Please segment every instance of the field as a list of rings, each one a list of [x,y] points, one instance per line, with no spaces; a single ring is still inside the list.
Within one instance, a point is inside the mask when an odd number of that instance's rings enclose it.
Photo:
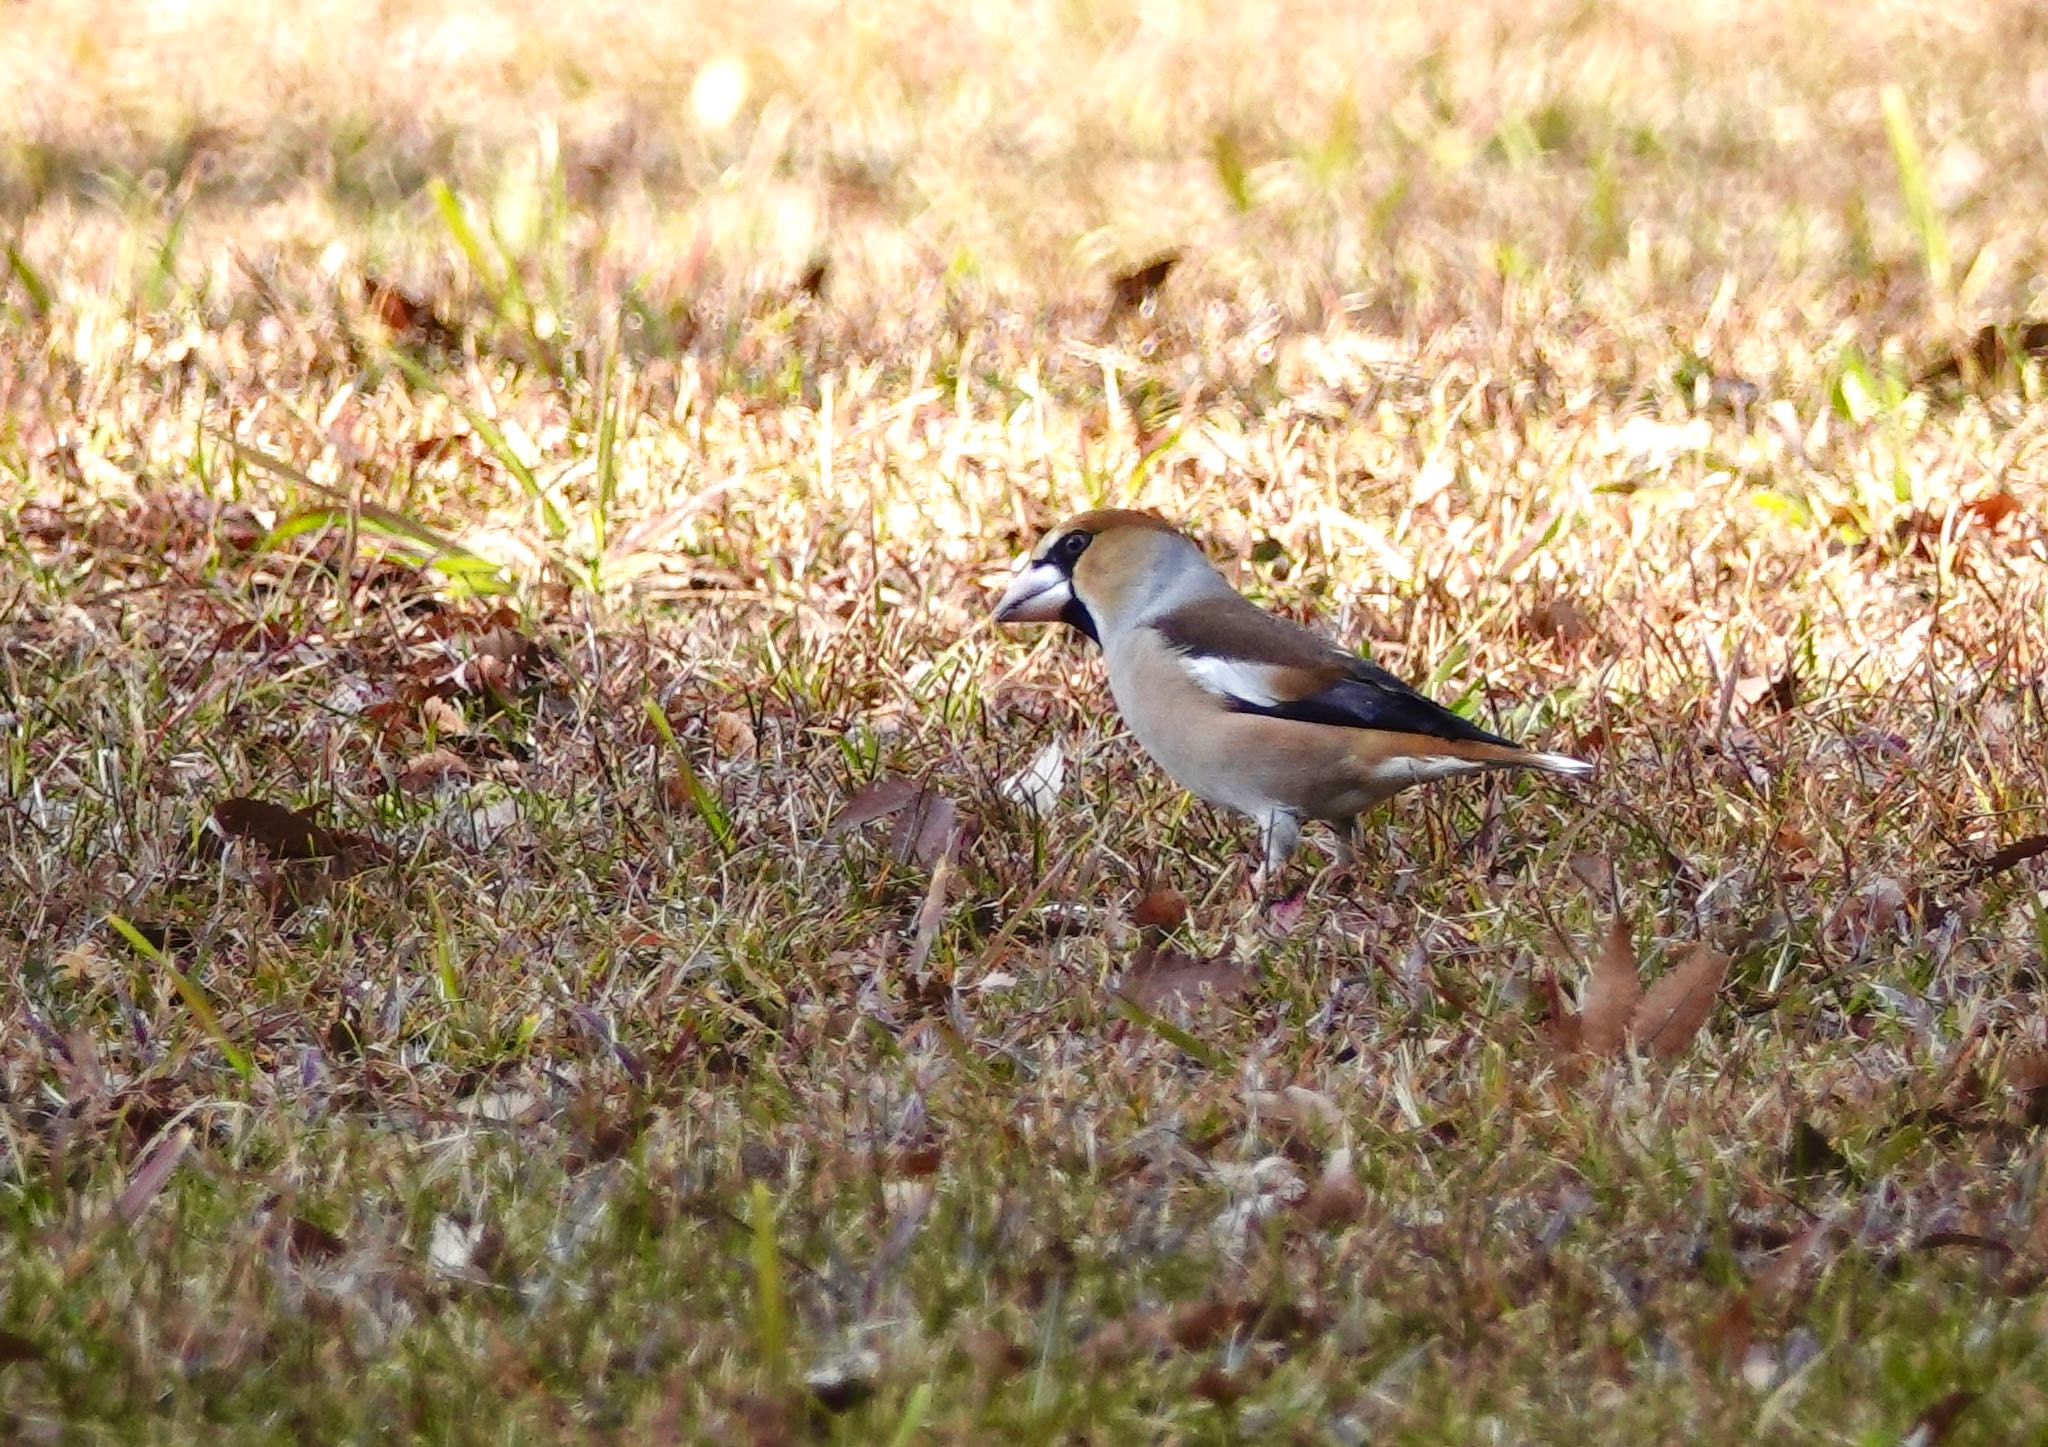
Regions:
[[[1998,1443],[2048,1440],[2048,698],[2048,19],[2031,5],[1775,3],[1178,4],[1178,0],[754,7],[317,0],[277,6],[12,4],[0,24],[0,1210],[0,1438],[24,1442]],[[1167,512],[1261,604],[1324,627],[1488,726],[1598,763],[1587,784],[1496,778],[1396,800],[1347,874],[1312,836],[1283,891],[1253,892],[1250,826],[1187,799],[1124,735],[1083,642],[987,620],[1017,555],[1067,513],[1106,503]]]

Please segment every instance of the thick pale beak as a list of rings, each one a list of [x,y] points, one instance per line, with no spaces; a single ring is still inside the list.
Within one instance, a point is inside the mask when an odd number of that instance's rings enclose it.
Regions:
[[[993,618],[1000,623],[1043,621],[1059,621],[1065,608],[1073,597],[1069,577],[1051,563],[1040,562],[1026,567],[1016,578],[994,608]]]

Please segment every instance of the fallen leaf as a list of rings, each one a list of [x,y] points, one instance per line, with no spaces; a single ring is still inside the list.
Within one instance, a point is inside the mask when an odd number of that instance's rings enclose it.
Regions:
[[[1111,316],[1118,316],[1139,309],[1154,299],[1170,274],[1181,260],[1181,252],[1170,248],[1144,263],[1116,275],[1111,282]]]
[[[467,778],[472,770],[461,756],[446,748],[435,748],[408,759],[398,775],[398,786],[403,792],[414,793],[429,789],[445,780]]]
[[[288,1256],[295,1261],[334,1259],[346,1251],[346,1241],[335,1232],[299,1216],[292,1216],[285,1225],[284,1240]]]
[[[1066,772],[1064,750],[1056,737],[1040,748],[1024,769],[999,781],[998,792],[1001,797],[1028,807],[1041,817],[1048,817],[1053,812],[1064,784]]]
[[[460,338],[456,331],[436,313],[430,304],[386,278],[366,274],[362,279],[362,287],[369,308],[380,324],[400,338],[451,351],[460,349]]]
[[[1132,910],[1132,923],[1143,929],[1170,930],[1179,926],[1187,918],[1188,908],[1186,897],[1179,891],[1169,886],[1149,891]]]
[[[932,790],[924,789],[897,815],[892,837],[892,850],[899,861],[930,869],[952,852],[958,821],[956,808],[952,801]]]
[[[11,1331],[0,1329],[0,1365],[43,1360],[46,1355],[42,1349],[29,1339]]]
[[[1639,965],[1626,918],[1618,913],[1611,922],[1600,956],[1595,962],[1581,1009],[1580,1045],[1585,1052],[1602,1056],[1617,1053],[1624,1045],[1630,1021],[1642,999]]]
[[[1533,609],[1524,619],[1525,628],[1534,636],[1567,647],[1581,643],[1592,636],[1593,630],[1588,616],[1578,604],[1568,598],[1556,598]]]
[[[1230,1406],[1253,1390],[1252,1385],[1242,1374],[1230,1370],[1218,1363],[1213,1362],[1205,1366],[1188,1388],[1193,1394],[1218,1406]]]
[[[1730,956],[1700,942],[1644,995],[1633,1016],[1631,1032],[1638,1046],[1667,1063],[1682,1053],[1710,1014],[1715,996],[1731,962]]]
[[[167,1139],[161,1141],[138,1167],[113,1207],[115,1218],[125,1226],[133,1226],[157,1196],[190,1147],[193,1138],[189,1127],[181,1127]]]
[[[1820,1129],[1803,1117],[1794,1124],[1791,1138],[1782,1157],[1783,1174],[1794,1179],[1833,1175],[1851,1175],[1850,1163]]]
[[[1264,910],[1264,917],[1268,930],[1275,935],[1285,936],[1293,933],[1304,917],[1309,891],[1306,885],[1290,894],[1271,901]]]
[[[952,871],[952,859],[949,851],[941,849],[933,865],[927,890],[914,921],[912,944],[904,971],[913,978],[921,976],[928,961],[944,918]]]
[[[2005,521],[2021,512],[2021,504],[2011,492],[2001,489],[1975,499],[1964,505],[1963,512],[1976,523],[1987,528],[1995,529]]]
[[[984,1384],[992,1384],[1013,1375],[1029,1363],[1029,1354],[1007,1334],[997,1329],[985,1326],[970,1329],[961,1340],[959,1349]]]
[[[1310,1226],[1321,1229],[1337,1229],[1353,1223],[1362,1217],[1366,1204],[1366,1197],[1355,1173],[1351,1148],[1344,1145],[1331,1153],[1321,1176],[1299,1203],[1297,1210],[1303,1220]]]
[[[1172,1005],[1210,1000],[1223,1004],[1244,995],[1252,984],[1250,974],[1225,956],[1202,960],[1177,950],[1141,948],[1121,984],[1121,994],[1146,1011],[1156,1015]]]
[[[712,717],[710,728],[710,738],[713,750],[721,759],[742,760],[753,758],[757,750],[757,737],[746,715],[730,710],[721,710]]]
[[[869,1348],[858,1348],[822,1363],[805,1374],[804,1382],[811,1395],[820,1405],[833,1412],[847,1411],[867,1400],[874,1394],[882,1363],[878,1353]]]
[[[450,699],[430,694],[420,700],[419,711],[421,724],[436,736],[442,738],[458,737],[467,734],[468,725],[460,707]]]
[[[1926,386],[1934,382],[1963,380],[1966,359],[1979,380],[1995,380],[2004,372],[2016,353],[2027,356],[2048,356],[2048,320],[2024,319],[2014,323],[1984,325],[1975,333],[1967,349],[1958,348],[1950,357],[1924,371],[1916,380],[1915,386]]]
[[[2048,832],[2028,836],[2002,847],[1986,858],[1972,863],[1967,867],[1965,882],[1971,884],[1980,883],[2012,868],[2048,853]]]
[[[450,1215],[440,1215],[433,1221],[428,1248],[428,1263],[435,1271],[444,1275],[462,1277],[471,1275],[485,1236],[485,1226],[481,1223],[471,1223]]]
[[[892,815],[905,808],[926,791],[924,786],[902,775],[886,774],[860,789],[843,806],[828,826],[827,837],[836,837],[869,823]]]
[[[1211,1345],[1245,1322],[1253,1309],[1252,1302],[1216,1295],[1212,1295],[1181,1304],[1169,1315],[1166,1331],[1172,1343],[1184,1350],[1196,1350]]]
[[[1583,1051],[1583,1022],[1580,1013],[1569,1005],[1554,973],[1546,971],[1543,981],[1548,1007],[1545,1019],[1545,1027],[1554,1047],[1563,1054],[1576,1055]]]
[[[1976,1401],[1977,1393],[1959,1389],[1946,1395],[1928,1407],[1916,1421],[1914,1426],[1901,1440],[1900,1447],[1934,1447],[1946,1439],[1962,1415]]]
[[[326,858],[339,852],[336,841],[328,831],[302,812],[254,798],[236,797],[221,801],[212,812],[213,822],[222,833],[260,848],[274,859],[285,860]]]

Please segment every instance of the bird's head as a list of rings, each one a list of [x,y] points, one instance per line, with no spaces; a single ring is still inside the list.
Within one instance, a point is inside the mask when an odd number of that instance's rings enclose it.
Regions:
[[[999,624],[1062,621],[1100,644],[1105,631],[1117,632],[1183,597],[1192,588],[1226,587],[1194,543],[1155,513],[1123,509],[1100,509],[1073,516],[1043,536],[997,605],[993,616]]]

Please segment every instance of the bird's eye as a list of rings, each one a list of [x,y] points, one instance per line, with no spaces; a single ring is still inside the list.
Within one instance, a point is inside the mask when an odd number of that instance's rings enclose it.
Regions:
[[[1061,539],[1055,550],[1058,557],[1069,565],[1075,562],[1087,548],[1092,540],[1092,534],[1085,532],[1074,532]]]

